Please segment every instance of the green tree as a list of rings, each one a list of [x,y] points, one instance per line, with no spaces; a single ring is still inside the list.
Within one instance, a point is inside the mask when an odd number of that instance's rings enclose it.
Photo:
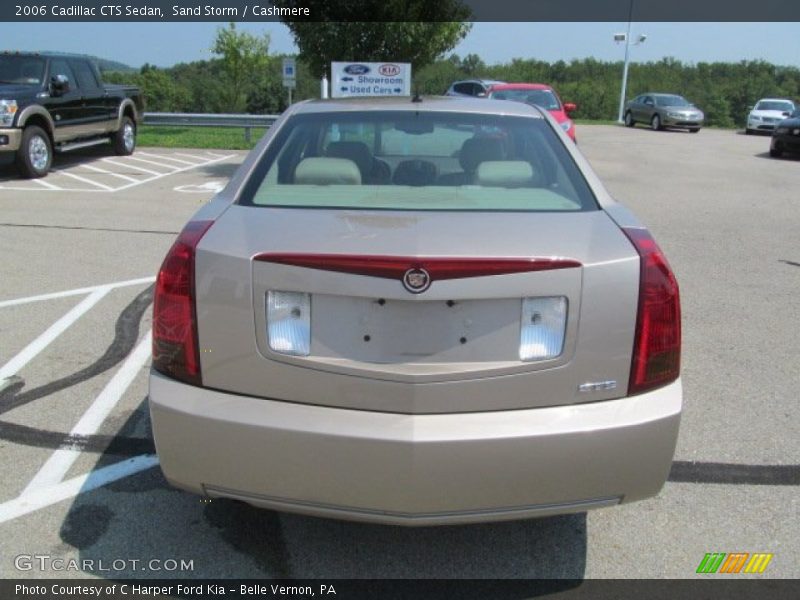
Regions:
[[[471,23],[462,22],[470,17],[471,11],[458,0],[441,0],[434,2],[427,0],[349,0],[344,3],[334,3],[327,0],[274,0],[273,4],[279,8],[308,8],[314,21],[284,20],[300,50],[300,56],[308,65],[314,78],[318,78],[327,72],[332,61],[379,61],[410,62],[415,70],[426,66],[457,45],[471,29]],[[403,14],[408,20],[404,22],[388,22],[396,14]],[[353,20],[367,14],[375,22],[358,22]]]
[[[212,52],[220,56],[224,79],[224,86],[221,92],[221,99],[224,105],[219,109],[226,112],[239,112],[245,109],[247,101],[247,88],[251,86],[260,73],[268,65],[269,35],[265,33],[261,36],[255,36],[247,32],[237,31],[235,23],[229,23],[228,28],[219,28]]]

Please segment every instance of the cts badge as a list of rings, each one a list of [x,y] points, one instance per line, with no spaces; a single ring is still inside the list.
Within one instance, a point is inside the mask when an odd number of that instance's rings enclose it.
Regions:
[[[431,279],[429,274],[425,269],[419,268],[411,268],[404,273],[403,280],[403,285],[409,292],[417,294],[423,292],[429,288],[431,284]]]

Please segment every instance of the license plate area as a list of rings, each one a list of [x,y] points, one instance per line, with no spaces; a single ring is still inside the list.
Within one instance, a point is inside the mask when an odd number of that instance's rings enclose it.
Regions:
[[[496,299],[409,301],[380,298],[361,298],[317,294],[312,297],[311,355],[319,358],[344,359],[365,363],[382,364],[415,363],[473,363],[519,361],[522,302],[520,298]]]

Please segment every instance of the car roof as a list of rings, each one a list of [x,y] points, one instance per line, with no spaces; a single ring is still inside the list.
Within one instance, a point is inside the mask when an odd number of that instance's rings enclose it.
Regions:
[[[0,52],[0,56],[23,56],[28,57],[51,58],[71,58],[92,59],[89,56],[80,54],[71,53],[49,52],[19,51],[12,51],[7,50]]]
[[[543,118],[540,109],[528,104],[483,98],[455,96],[423,96],[415,103],[410,96],[403,97],[378,97],[346,98],[319,100],[310,100],[293,105],[292,110],[301,113],[351,112],[366,111],[404,111],[427,112],[453,112],[523,116],[537,118]]]
[[[762,98],[757,101],[757,103],[764,102],[768,102],[772,101],[779,102],[788,102],[794,105],[795,103],[793,100],[785,98]]]
[[[507,83],[503,84],[499,84],[493,85],[491,89],[492,91],[509,90],[550,90],[554,89],[550,85],[539,83]]]
[[[490,79],[473,78],[471,79],[467,79],[455,81],[450,86],[463,83],[480,83],[486,85],[493,85],[502,84],[506,82]]]

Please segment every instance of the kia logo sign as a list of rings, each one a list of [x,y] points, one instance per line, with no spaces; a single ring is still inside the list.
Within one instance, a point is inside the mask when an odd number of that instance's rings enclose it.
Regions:
[[[345,67],[344,72],[351,75],[362,75],[366,74],[370,72],[370,68],[368,66],[361,64],[353,64]]]
[[[392,64],[383,64],[378,69],[379,73],[384,76],[391,77],[395,76],[399,74],[401,70],[399,66]]]

